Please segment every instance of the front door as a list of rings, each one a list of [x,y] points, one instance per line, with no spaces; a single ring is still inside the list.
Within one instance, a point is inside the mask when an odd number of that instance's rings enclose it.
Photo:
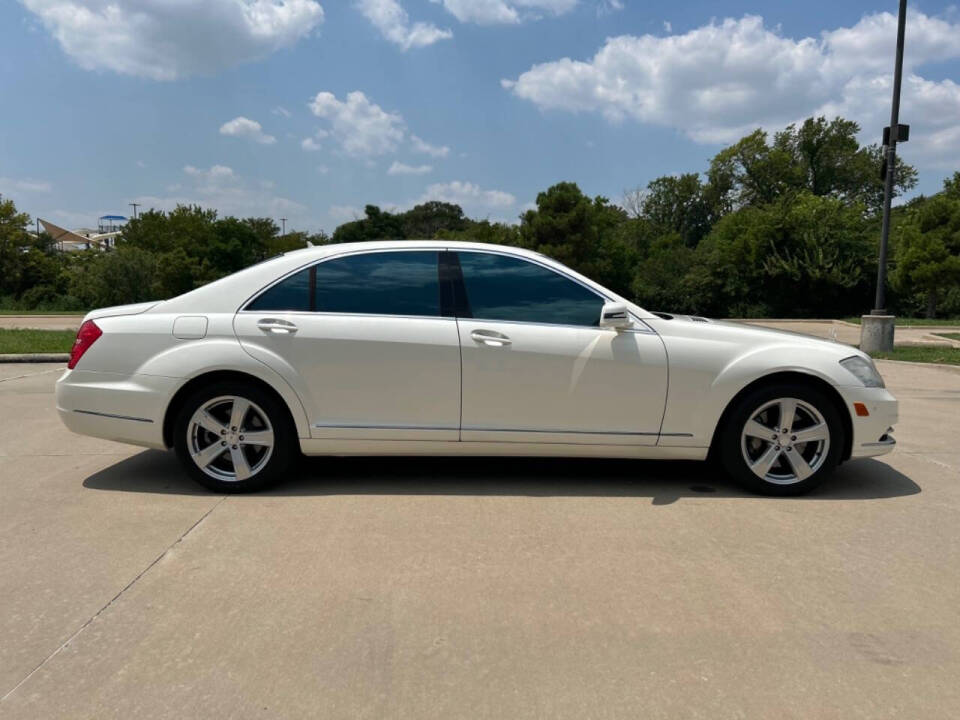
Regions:
[[[300,395],[310,420],[312,437],[330,439],[458,441],[460,414],[460,352],[455,318],[441,316],[437,250],[401,250],[357,253],[328,259],[291,275],[264,291],[235,317],[235,331],[246,350],[281,374]]]
[[[667,357],[660,337],[644,327],[619,331],[597,327],[605,299],[591,289],[550,268],[519,257],[492,252],[459,251],[458,255],[465,298],[458,301],[463,383],[461,439],[465,441],[596,444],[656,445],[663,415],[667,388]]]

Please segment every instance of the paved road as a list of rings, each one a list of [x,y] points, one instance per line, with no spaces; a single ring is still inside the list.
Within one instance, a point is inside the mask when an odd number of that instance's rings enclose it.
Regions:
[[[852,345],[859,345],[861,329],[859,325],[839,320],[800,320],[752,319],[739,321],[771,328],[812,335]],[[956,333],[960,332],[957,326],[899,326],[895,327],[894,344],[900,346],[944,346],[960,348],[960,341],[943,337],[941,333]]]
[[[82,322],[83,315],[0,315],[0,328],[8,329],[13,328],[55,330],[77,330]]]
[[[266,495],[225,498],[203,493],[183,478],[172,456],[71,435],[56,421],[51,394],[57,371],[37,366],[0,365],[0,698],[0,718],[46,718],[575,718],[955,718],[960,710],[960,461],[956,430],[960,409],[960,372],[881,363],[890,385],[903,401],[898,450],[886,460],[848,463],[826,488],[805,499],[769,499],[747,496],[699,464],[491,460],[320,460],[308,462],[284,487]]]

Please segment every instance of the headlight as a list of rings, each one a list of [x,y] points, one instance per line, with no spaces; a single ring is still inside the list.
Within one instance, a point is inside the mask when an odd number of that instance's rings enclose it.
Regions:
[[[859,356],[854,356],[841,360],[840,363],[844,368],[858,379],[865,387],[880,388],[885,387],[883,379],[872,362]]]

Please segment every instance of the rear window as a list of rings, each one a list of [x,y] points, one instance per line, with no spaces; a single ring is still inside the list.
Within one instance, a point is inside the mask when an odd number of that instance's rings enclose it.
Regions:
[[[352,255],[322,262],[292,275],[262,293],[246,309],[253,311],[308,311],[338,313],[426,316],[436,317],[441,315],[440,287],[438,276],[438,251],[395,251]]]

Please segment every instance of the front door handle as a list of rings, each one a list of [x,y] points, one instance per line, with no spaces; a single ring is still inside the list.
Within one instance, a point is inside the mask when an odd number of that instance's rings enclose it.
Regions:
[[[491,347],[506,347],[513,343],[507,335],[495,331],[478,329],[471,332],[471,338],[476,342]]]
[[[265,332],[276,334],[292,334],[297,332],[298,328],[293,322],[281,319],[268,318],[258,321],[257,325],[259,329]]]

